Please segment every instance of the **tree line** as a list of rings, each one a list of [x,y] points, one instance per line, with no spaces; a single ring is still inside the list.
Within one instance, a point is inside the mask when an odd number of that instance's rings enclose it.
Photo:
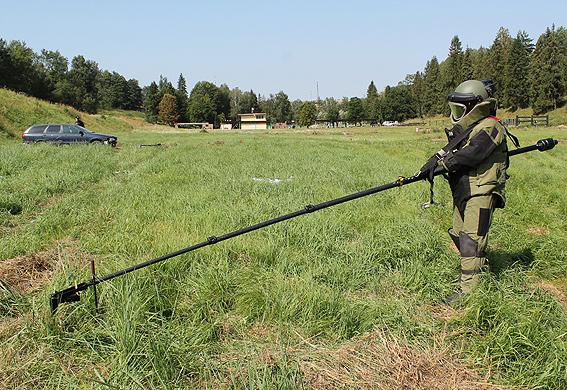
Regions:
[[[179,122],[209,122],[216,126],[225,121],[237,122],[239,113],[265,112],[270,123],[295,123],[301,126],[308,126],[319,120],[334,125],[340,121],[379,123],[385,120],[403,121],[412,118],[435,115],[448,115],[446,97],[463,81],[469,79],[492,79],[495,83],[500,107],[512,109],[531,107],[537,115],[561,106],[567,90],[567,28],[551,26],[534,42],[525,31],[519,31],[513,38],[505,27],[500,29],[490,47],[464,48],[458,36],[452,37],[446,59],[440,61],[434,56],[426,63],[424,69],[406,76],[404,80],[379,92],[372,80],[368,86],[365,97],[335,98],[314,101],[290,100],[283,91],[265,96],[223,84],[219,86],[207,81],[198,81],[188,93],[186,78],[181,73],[175,86],[164,76],[141,89],[136,79],[127,79],[118,73],[100,69],[96,62],[77,55],[70,62],[57,51],[43,50],[35,54],[24,42],[0,40],[0,87],[5,87],[47,100],[68,104],[86,112],[95,112],[101,108],[113,108],[143,110],[147,121],[172,125]]]
[[[217,127],[222,123],[228,121],[234,123],[238,122],[238,114],[256,112],[266,112],[269,123],[289,122],[293,120],[292,107],[288,97],[283,91],[267,96],[257,95],[253,90],[243,91],[237,88],[230,89],[225,83],[219,86],[207,81],[198,81],[189,94],[187,90],[187,83],[184,76],[180,73],[176,88],[166,77],[160,76],[158,83],[154,81],[143,89],[143,104],[147,121],[171,124],[182,122],[204,123],[205,122],[213,124]]]
[[[93,113],[102,108],[107,109],[116,108],[120,109],[137,110],[142,108],[142,91],[137,80],[133,79],[127,79],[118,73],[100,69],[97,63],[80,55],[73,57],[70,63],[60,52],[43,49],[40,53],[36,53],[23,42],[15,40],[8,42],[0,38],[0,87],[7,88],[49,101],[67,104],[86,112]]]
[[[441,62],[434,56],[426,64],[424,70],[408,76],[400,84],[401,88],[408,87],[413,98],[417,116],[422,116],[448,113],[446,98],[461,82],[470,79],[490,79],[497,85],[496,97],[501,108],[515,110],[519,108],[532,107],[536,115],[555,109],[563,104],[563,99],[567,91],[567,30],[563,27],[556,29],[554,25],[539,36],[535,44],[525,31],[519,31],[513,38],[507,28],[500,28],[490,47],[475,49],[468,48],[464,49],[458,36],[454,36],[451,41],[447,58]]]
[[[547,112],[560,106],[567,91],[567,30],[563,27],[557,28],[553,26],[540,35],[535,44],[525,31],[519,31],[513,38],[506,28],[500,28],[490,48],[464,49],[458,36],[454,36],[450,43],[447,58],[441,62],[434,56],[426,63],[425,68],[407,76],[395,86],[387,86],[380,94],[372,80],[368,87],[364,98],[357,97],[311,101],[296,100],[290,103],[284,92],[267,97],[257,96],[253,91],[243,92],[239,88],[230,89],[225,83],[218,87],[208,82],[198,82],[188,96],[182,74],[176,90],[164,78],[144,89],[144,104],[149,121],[160,120],[160,103],[166,93],[176,98],[177,106],[169,96],[169,108],[178,107],[175,119],[218,124],[224,120],[237,121],[237,114],[254,110],[266,112],[269,122],[293,122],[301,126],[308,126],[318,121],[325,121],[333,126],[342,121],[353,123],[380,123],[385,120],[402,121],[412,118],[436,115],[448,115],[447,96],[462,82],[469,79],[491,79],[497,86],[496,96],[500,107],[513,110],[532,107],[536,114]]]

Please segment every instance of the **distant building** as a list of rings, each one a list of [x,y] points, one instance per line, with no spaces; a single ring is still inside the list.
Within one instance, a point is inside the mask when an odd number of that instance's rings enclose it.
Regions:
[[[231,122],[224,122],[220,124],[220,129],[223,130],[231,130],[232,128],[233,127]]]
[[[248,114],[239,114],[240,128],[244,130],[267,129],[267,124],[266,113],[250,113]]]
[[[175,126],[177,128],[198,129],[213,129],[213,125],[212,123],[204,122],[192,122],[190,123],[176,123]]]

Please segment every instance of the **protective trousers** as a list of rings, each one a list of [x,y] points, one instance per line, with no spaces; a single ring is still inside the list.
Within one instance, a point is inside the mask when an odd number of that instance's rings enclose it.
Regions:
[[[485,256],[485,251],[488,240],[488,234],[492,219],[495,202],[494,195],[490,194],[486,195],[474,196],[469,199],[464,206],[460,208],[455,205],[453,215],[453,226],[449,230],[449,234],[460,252],[461,262],[461,272],[460,285],[463,293],[468,293],[479,284],[481,272],[487,271],[489,266],[488,261]]]

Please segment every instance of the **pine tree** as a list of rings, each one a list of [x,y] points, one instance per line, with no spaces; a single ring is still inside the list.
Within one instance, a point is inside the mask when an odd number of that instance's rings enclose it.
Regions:
[[[471,52],[473,73],[471,79],[480,80],[491,79],[490,58],[490,50],[481,46],[478,50]]]
[[[175,90],[173,86],[166,77],[165,77],[161,75],[160,76],[158,84],[158,88],[160,99],[166,94],[175,95]]]
[[[462,70],[463,54],[462,45],[458,36],[454,36],[451,41],[448,57],[444,62],[443,65],[444,72],[443,73],[444,91],[446,95],[455,90],[455,89],[463,80]]]
[[[512,44],[512,39],[509,33],[508,29],[501,27],[498,32],[496,37],[489,51],[490,78],[496,86],[497,90],[496,94],[502,106],[507,107],[509,106],[509,95],[508,91],[510,86],[511,81],[510,77],[506,73],[506,64],[509,63],[509,57]]]
[[[186,122],[188,119],[188,101],[189,101],[188,97],[186,81],[182,74],[180,74],[178,79],[177,88],[175,92],[175,95],[177,103],[177,110],[179,117],[179,122]]]
[[[560,43],[561,53],[562,60],[560,65],[561,69],[563,84],[563,89],[567,94],[567,28],[563,27],[559,27],[557,31],[558,38]]]
[[[127,91],[128,89],[127,98],[127,109],[132,110],[139,110],[143,105],[143,99],[142,90],[139,85],[137,79],[129,79],[127,82]]]
[[[154,123],[158,120],[159,104],[161,100],[159,96],[159,90],[157,85],[154,81],[150,85],[143,88],[143,93],[144,99],[143,103],[144,107],[146,122]]]
[[[514,39],[512,43],[509,60],[507,66],[506,73],[510,80],[507,92],[510,106],[514,111],[518,108],[526,108],[529,103],[529,76],[530,57],[533,46],[532,41],[525,31],[520,31]]]
[[[462,63],[462,69],[461,71],[462,81],[474,79],[473,57],[473,50],[469,48],[467,48],[464,53]]]
[[[364,119],[367,119],[371,121],[371,123],[380,122],[380,102],[379,97],[376,86],[372,80],[367,89],[367,93],[366,98],[364,104],[365,108],[364,109]]]
[[[423,110],[426,115],[433,115],[444,112],[444,109],[441,105],[441,85],[439,65],[437,58],[434,56],[431,60],[427,62],[424,72],[424,84],[425,88],[423,106]]]
[[[425,84],[424,77],[422,73],[418,71],[415,74],[413,78],[413,82],[411,85],[411,90],[412,96],[416,104],[416,114],[420,117],[424,117],[424,102],[425,98],[424,94],[425,90]]]
[[[298,124],[301,126],[305,126],[307,127],[315,123],[317,116],[317,108],[315,102],[303,102],[299,110],[298,117]]]
[[[546,32],[538,39],[531,63],[531,103],[535,113],[542,113],[557,108],[565,91],[565,87],[562,75],[562,71],[561,67],[564,62],[565,50],[562,46],[560,36],[553,25],[552,29],[547,28]]]
[[[372,79],[367,89],[367,99],[377,98],[378,96],[377,88],[376,87]]]

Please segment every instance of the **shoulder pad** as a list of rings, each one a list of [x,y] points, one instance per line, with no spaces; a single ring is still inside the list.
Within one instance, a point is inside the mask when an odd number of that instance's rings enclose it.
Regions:
[[[496,123],[500,123],[500,119],[494,116],[489,116],[480,121],[479,124],[481,124],[484,126],[492,126],[496,124]]]

